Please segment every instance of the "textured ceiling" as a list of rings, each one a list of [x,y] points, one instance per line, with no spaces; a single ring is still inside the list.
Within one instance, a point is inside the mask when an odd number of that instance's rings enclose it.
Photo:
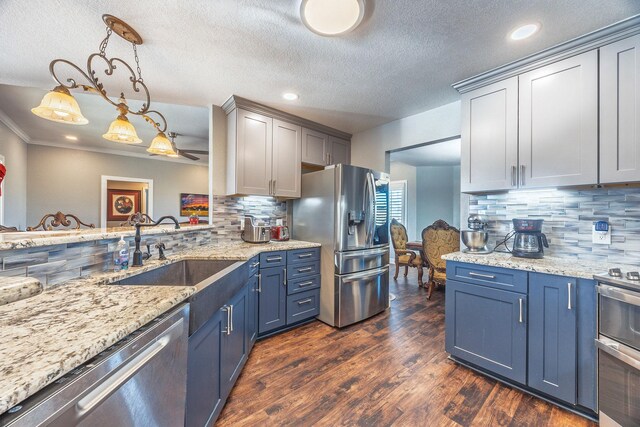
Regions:
[[[459,138],[452,140],[418,147],[400,151],[392,152],[389,159],[393,162],[399,162],[418,167],[421,166],[451,166],[460,164],[461,148],[461,142]]]
[[[0,83],[45,88],[53,86],[47,68],[51,58],[62,57],[83,65],[88,53],[96,51],[105,33],[101,17],[103,13],[113,14],[132,24],[146,41],[139,49],[144,76],[155,100],[170,103],[205,106],[211,104],[221,105],[232,93],[350,132],[359,131],[456,100],[458,95],[449,84],[610,24],[640,12],[640,2],[636,0],[484,0],[367,0],[368,11],[360,27],[343,37],[325,38],[312,33],[301,24],[298,12],[299,0],[140,0],[136,1],[58,0],[37,1],[1,0],[0,5]],[[511,43],[506,36],[515,26],[534,20],[543,23],[541,32],[529,40]],[[130,46],[114,37],[107,52],[131,59]],[[299,101],[286,103],[279,95],[288,89],[301,95]]]
[[[83,114],[90,122],[86,125],[77,126],[57,123],[39,118],[31,113],[31,109],[39,104],[46,91],[38,89],[5,85],[0,85],[0,112],[4,113],[27,137],[30,143],[85,149],[117,154],[148,156],[145,150],[156,135],[155,129],[140,116],[129,115],[129,119],[136,129],[138,136],[144,141],[140,144],[131,145],[117,143],[106,140],[101,137],[107,130],[110,124],[117,116],[116,109],[96,94],[74,93]],[[154,103],[153,107],[164,115],[169,125],[168,130],[180,134],[175,140],[178,149],[188,149],[207,150],[209,134],[209,108],[199,107]],[[207,164],[208,160],[207,156],[198,154],[200,164]],[[162,160],[192,162],[181,157],[177,160],[161,157]],[[140,108],[140,103],[130,102],[130,108],[136,109]],[[74,136],[79,139],[73,142],[64,137],[68,135]]]

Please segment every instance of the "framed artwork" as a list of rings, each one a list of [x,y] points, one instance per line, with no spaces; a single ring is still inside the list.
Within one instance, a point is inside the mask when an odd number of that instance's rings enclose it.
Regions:
[[[180,193],[180,216],[188,216],[195,215],[201,217],[208,217],[209,209],[209,199],[208,195],[202,194]]]
[[[122,221],[127,219],[132,213],[140,212],[141,198],[141,190],[129,190],[107,189],[107,221]]]

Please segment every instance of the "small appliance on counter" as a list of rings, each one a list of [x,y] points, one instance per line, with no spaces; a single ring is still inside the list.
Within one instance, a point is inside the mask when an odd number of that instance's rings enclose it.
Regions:
[[[282,219],[276,220],[276,225],[271,227],[271,240],[280,241],[288,241],[290,238],[289,227],[282,225]]]
[[[492,250],[488,249],[486,245],[490,236],[486,230],[487,226],[487,221],[482,217],[476,214],[471,214],[468,218],[468,230],[461,230],[461,238],[466,248],[461,249],[463,253],[487,254],[494,252]]]
[[[268,243],[271,239],[271,228],[268,224],[266,219],[253,215],[244,215],[244,226],[241,235],[242,240],[249,243]]]
[[[514,219],[513,220],[514,234],[514,242],[512,252],[513,256],[525,258],[540,259],[544,257],[544,247],[549,248],[548,242],[546,237],[542,230],[543,219]]]

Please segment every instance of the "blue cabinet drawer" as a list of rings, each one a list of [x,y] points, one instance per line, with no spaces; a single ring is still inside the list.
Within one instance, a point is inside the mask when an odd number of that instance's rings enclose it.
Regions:
[[[320,290],[318,289],[311,290],[294,294],[287,297],[287,325],[293,324],[305,320],[315,317],[319,314],[319,298]]]
[[[287,267],[287,280],[296,279],[296,278],[312,276],[320,273],[320,261],[312,261],[293,265]]]
[[[249,267],[249,277],[253,276],[259,272],[260,264],[260,259],[258,255],[254,257],[247,261],[247,263]]]
[[[315,275],[311,277],[304,277],[295,279],[288,281],[287,288],[287,292],[289,295],[310,290],[315,289],[320,287],[320,275]]]
[[[447,279],[457,280],[462,282],[484,286],[521,293],[527,293],[528,287],[528,273],[524,271],[493,267],[475,264],[455,262],[448,261],[446,270],[447,272]]]
[[[272,252],[260,253],[260,268],[267,268],[283,266],[283,268],[286,264],[286,251],[276,251]]]
[[[320,259],[320,248],[307,248],[305,249],[301,249],[288,251],[287,256],[287,263],[289,266],[291,265],[313,261],[316,261]]]

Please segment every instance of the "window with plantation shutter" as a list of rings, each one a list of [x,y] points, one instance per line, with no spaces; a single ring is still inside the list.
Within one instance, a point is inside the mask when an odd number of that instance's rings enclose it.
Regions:
[[[399,181],[392,181],[390,184],[389,207],[390,219],[395,219],[406,226],[407,222],[407,180],[401,180]]]

